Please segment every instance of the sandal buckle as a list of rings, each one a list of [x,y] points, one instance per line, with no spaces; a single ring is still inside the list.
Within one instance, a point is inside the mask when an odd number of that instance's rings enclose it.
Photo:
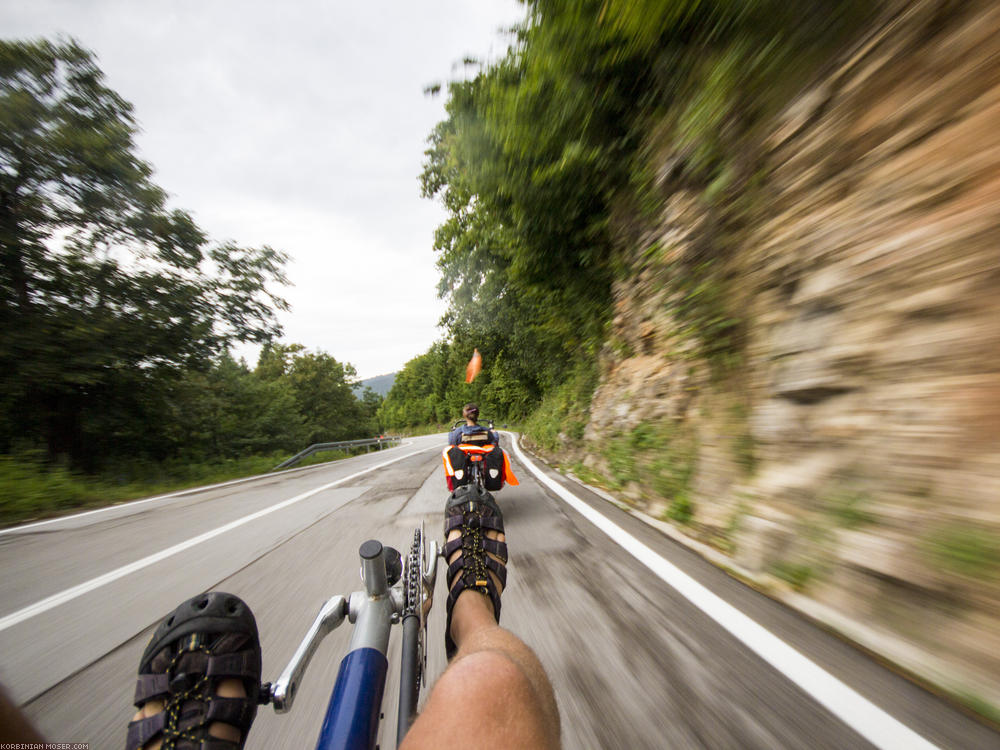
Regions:
[[[188,692],[196,685],[203,675],[188,673],[178,673],[171,678],[169,682],[169,690],[171,694],[179,694]]]

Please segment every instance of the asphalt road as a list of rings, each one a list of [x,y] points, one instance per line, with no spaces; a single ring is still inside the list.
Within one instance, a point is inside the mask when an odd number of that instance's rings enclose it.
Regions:
[[[874,727],[884,747],[1000,748],[1000,735],[731,578],[584,488],[547,471],[551,481],[580,498],[575,510],[515,459],[521,487],[507,487],[497,495],[505,515],[511,558],[502,622],[536,650],[551,676],[560,707],[564,748],[871,748],[863,733]],[[369,537],[406,551],[415,526],[425,521],[428,533],[440,538],[445,491],[440,464],[441,435],[412,440],[400,447],[272,477],[138,503],[0,533],[0,679],[52,742],[89,742],[92,749],[123,747],[137,661],[157,621],[181,600],[207,590],[227,590],[244,598],[255,610],[262,637],[265,679],[275,680],[325,599],[359,589],[357,549]],[[289,715],[261,708],[247,748],[311,748],[350,632],[346,625],[329,636],[315,656]],[[656,557],[736,609],[695,606],[689,587],[669,584],[645,564],[581,514],[595,511]],[[444,669],[444,575],[439,577],[429,628],[431,680]],[[398,633],[393,633],[384,711],[394,717],[397,686]],[[743,644],[767,636],[805,659],[788,661]],[[394,747],[394,720],[383,722],[382,748]]]

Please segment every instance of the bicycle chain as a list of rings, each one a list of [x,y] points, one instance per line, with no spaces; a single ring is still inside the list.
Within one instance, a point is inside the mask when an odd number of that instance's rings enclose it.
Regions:
[[[414,533],[414,539],[407,557],[405,571],[403,616],[414,614],[420,618],[420,625],[417,641],[417,664],[416,685],[418,690],[424,679],[426,668],[426,623],[423,611],[423,539],[422,528],[417,528]]]
[[[418,614],[417,608],[421,605],[421,563],[420,556],[421,538],[419,529],[414,532],[414,539],[406,561],[403,615]]]

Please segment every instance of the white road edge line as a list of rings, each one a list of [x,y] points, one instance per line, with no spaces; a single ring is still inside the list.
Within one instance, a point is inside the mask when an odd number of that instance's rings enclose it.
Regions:
[[[249,482],[276,476],[286,476],[309,469],[318,468],[324,464],[317,464],[279,472],[272,472],[199,487],[194,487],[156,496],[121,503],[79,513],[57,517],[41,521],[0,529],[0,535],[23,532],[39,527],[114,510],[130,508],[145,503],[172,498]],[[414,444],[412,440],[401,443],[399,447],[403,447]]]
[[[892,750],[899,748],[936,750],[936,746],[878,707],[746,615],[707,589],[537,468],[524,454],[518,440],[512,441],[519,460],[546,486],[669,585],[675,589],[717,623],[812,697],[847,725],[877,747]]]
[[[432,446],[402,455],[313,489],[229,523],[80,584],[48,597],[0,619],[0,632],[103,586],[245,524],[292,505],[338,485],[393,463],[430,450],[439,450],[441,446]]]

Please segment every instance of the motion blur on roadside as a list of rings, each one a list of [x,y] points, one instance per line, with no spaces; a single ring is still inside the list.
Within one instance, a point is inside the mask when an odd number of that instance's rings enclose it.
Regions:
[[[747,0],[526,0],[527,16],[498,60],[467,61],[465,79],[427,89],[447,95],[447,117],[431,132],[421,184],[425,197],[441,199],[450,215],[435,235],[441,295],[449,301],[442,340],[403,367],[386,399],[353,395],[353,367],[275,340],[285,255],[272,249],[211,244],[186,212],[166,210],[164,196],[133,149],[131,108],[104,85],[92,57],[75,44],[2,44],[0,103],[0,402],[0,482],[23,485],[27,464],[50,482],[31,496],[62,496],[54,508],[82,503],[62,482],[67,470],[111,476],[117,468],[231,459],[390,430],[431,430],[451,422],[471,400],[495,420],[517,423],[532,449],[704,545],[739,575],[1000,722],[1000,209],[1000,6],[990,1]],[[239,341],[270,341],[255,369],[233,360],[228,348]],[[6,507],[8,521],[32,514]]]

